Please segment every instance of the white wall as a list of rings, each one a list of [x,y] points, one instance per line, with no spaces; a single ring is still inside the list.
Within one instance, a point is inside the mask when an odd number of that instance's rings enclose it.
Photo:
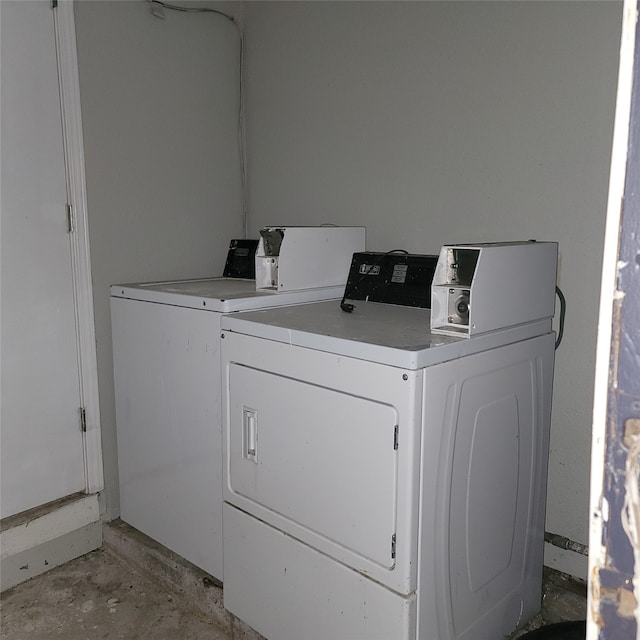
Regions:
[[[550,463],[547,529],[586,544],[588,537],[589,455],[598,299],[622,7],[620,2],[306,2],[244,2],[250,229],[266,224],[315,224],[324,222],[366,225],[370,250],[406,249],[412,252],[436,252],[443,243],[536,238],[559,241],[561,257],[558,280],[568,299],[565,337],[557,356]],[[584,577],[586,560],[549,548],[548,564]]]
[[[109,300],[109,285],[113,283],[221,275],[230,238],[243,236],[237,137],[239,35],[231,22],[217,15],[165,12],[165,21],[151,16],[147,1],[82,1],[75,4],[87,181],[88,210],[93,277],[107,519],[119,515],[118,482]],[[239,14],[239,2],[206,4]]]

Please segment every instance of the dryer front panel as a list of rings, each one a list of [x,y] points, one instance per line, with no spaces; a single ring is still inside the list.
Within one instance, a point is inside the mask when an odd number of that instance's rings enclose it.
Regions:
[[[229,373],[230,399],[230,445],[229,468],[232,491],[387,568],[393,567],[395,552],[393,538],[396,531],[397,460],[396,433],[398,415],[395,408],[384,403],[233,363]]]
[[[422,371],[412,371],[226,331],[222,340],[223,378],[224,500],[341,563],[405,596],[416,588],[419,456],[421,433]]]

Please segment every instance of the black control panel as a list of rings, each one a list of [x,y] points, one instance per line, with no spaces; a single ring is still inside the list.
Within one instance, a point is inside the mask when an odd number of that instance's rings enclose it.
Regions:
[[[409,254],[397,252],[361,252],[354,253],[343,299],[348,300],[375,302],[431,309],[431,286],[438,259],[436,255]]]
[[[230,244],[222,277],[250,279],[255,279],[255,255],[258,244],[258,240],[250,239],[232,239]]]

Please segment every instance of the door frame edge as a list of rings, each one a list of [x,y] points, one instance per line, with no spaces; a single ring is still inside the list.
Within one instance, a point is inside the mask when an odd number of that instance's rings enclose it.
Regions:
[[[89,494],[96,493],[104,489],[96,341],[87,206],[85,166],[74,11],[74,0],[60,0],[54,11],[54,19],[67,184],[67,196],[72,209],[73,232],[69,234],[72,267],[81,407],[84,411],[84,422],[83,440],[85,475],[85,491]]]

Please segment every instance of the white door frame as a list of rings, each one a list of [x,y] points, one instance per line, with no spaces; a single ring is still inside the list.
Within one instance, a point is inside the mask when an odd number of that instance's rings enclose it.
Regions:
[[[78,357],[80,402],[85,411],[86,430],[83,434],[85,480],[85,492],[90,494],[100,492],[104,487],[99,404],[97,362],[89,238],[87,212],[86,186],[75,25],[73,0],[60,0],[54,10],[54,19],[66,171],[68,204],[71,208],[71,227],[70,240]]]

